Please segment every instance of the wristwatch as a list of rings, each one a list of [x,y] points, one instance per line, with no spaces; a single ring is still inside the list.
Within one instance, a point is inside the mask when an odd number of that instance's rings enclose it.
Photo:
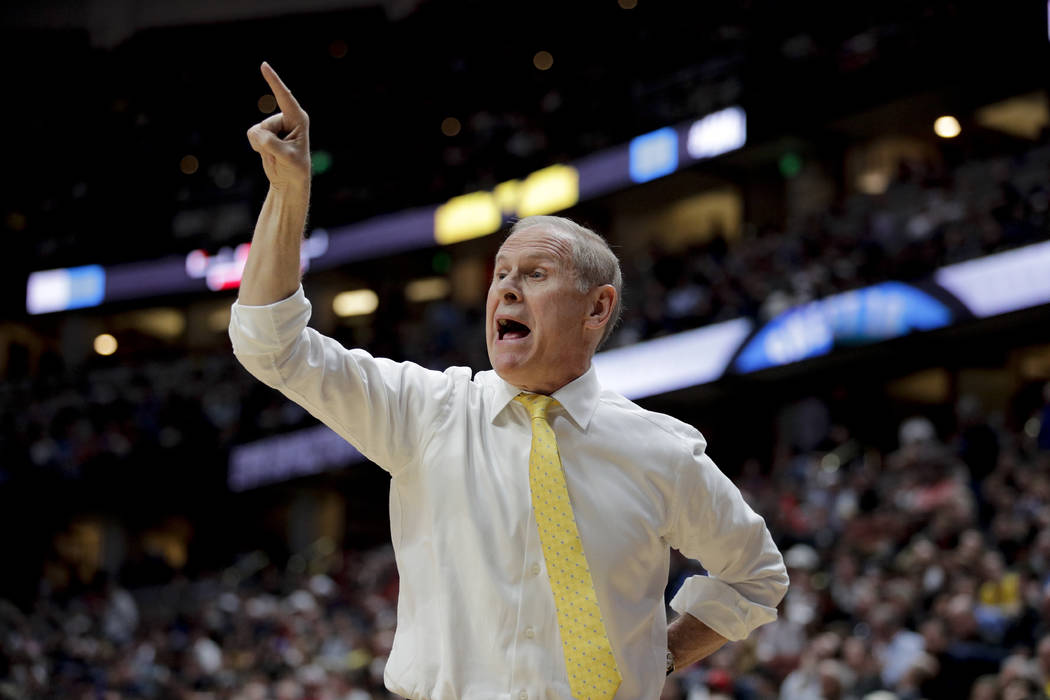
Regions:
[[[672,652],[668,649],[666,656],[666,675],[670,675],[671,673],[675,671],[675,660]]]

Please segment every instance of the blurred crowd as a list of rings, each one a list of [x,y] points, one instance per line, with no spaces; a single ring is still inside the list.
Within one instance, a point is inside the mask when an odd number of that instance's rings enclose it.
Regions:
[[[0,452],[6,457],[0,465],[0,482],[22,480],[104,478],[145,462],[160,468],[166,465],[206,464],[214,471],[224,467],[221,457],[229,446],[306,424],[307,413],[240,370],[231,353],[211,356],[195,354],[176,358],[160,358],[140,364],[123,364],[76,374],[62,369],[33,378],[0,383]]]
[[[1050,410],[1046,406],[1027,421],[1024,431],[1008,431],[983,415],[976,400],[965,396],[959,403],[955,430],[942,438],[930,420],[919,415],[901,423],[896,449],[878,449],[836,421],[822,402],[811,398],[784,409],[777,464],[768,476],[753,463],[738,481],[750,502],[765,516],[784,552],[792,583],[777,621],[760,629],[748,642],[728,647],[693,674],[695,681],[731,697],[791,700],[929,699],[1020,700],[1050,697],[1050,425]],[[1050,384],[1043,396],[1050,406]]]
[[[73,593],[45,591],[29,616],[0,600],[0,698],[227,698],[231,700],[303,699],[364,700],[388,697],[381,684],[384,664],[391,647],[396,619],[397,578],[392,551],[388,547],[362,553],[336,552],[330,547],[299,567],[275,568],[259,551],[243,556],[223,573],[189,580],[181,576],[164,585],[129,591],[103,576]]]
[[[864,426],[849,427],[820,399],[808,398],[784,407],[778,416],[776,454],[769,468],[750,461],[736,480],[748,500],[764,516],[783,551],[792,584],[775,621],[699,665],[677,672],[664,689],[663,700],[735,698],[742,700],[1028,700],[1050,696],[1050,384],[1042,404],[1017,431],[1004,428],[1001,416],[986,417],[976,399],[962,397],[953,426],[943,434],[921,414],[902,421],[894,444],[883,446],[865,437]],[[389,546],[357,553],[320,542],[279,568],[255,551],[218,573],[129,591],[103,576],[77,589],[42,589],[30,613],[4,603],[0,609],[0,697],[118,698],[122,697],[251,700],[367,700],[388,698],[381,677],[396,621],[397,573]],[[699,565],[676,555],[669,576],[668,597]]]

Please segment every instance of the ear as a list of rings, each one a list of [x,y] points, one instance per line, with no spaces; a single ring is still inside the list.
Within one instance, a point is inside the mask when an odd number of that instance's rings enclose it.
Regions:
[[[612,285],[606,284],[593,289],[589,296],[589,310],[584,322],[584,328],[591,330],[602,330],[611,320],[611,315],[618,297],[616,289]]]

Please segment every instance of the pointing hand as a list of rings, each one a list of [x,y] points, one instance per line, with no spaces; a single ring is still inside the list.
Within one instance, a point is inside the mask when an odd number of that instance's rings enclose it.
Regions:
[[[261,71],[276,99],[280,112],[268,117],[248,130],[247,135],[252,148],[260,154],[265,173],[274,189],[308,186],[311,169],[309,139],[309,117],[268,62],[262,62]]]

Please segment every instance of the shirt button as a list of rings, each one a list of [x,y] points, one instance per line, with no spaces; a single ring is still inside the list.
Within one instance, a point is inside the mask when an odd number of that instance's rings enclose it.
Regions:
[[[538,563],[534,563],[531,568],[530,570],[532,575],[534,576],[538,576],[540,572],[541,567]]]
[[[530,626],[526,628],[525,632],[525,636],[530,639],[534,638],[535,634],[534,628]]]
[[[528,694],[525,690],[521,690],[518,696],[519,700],[527,700],[528,698]]]

